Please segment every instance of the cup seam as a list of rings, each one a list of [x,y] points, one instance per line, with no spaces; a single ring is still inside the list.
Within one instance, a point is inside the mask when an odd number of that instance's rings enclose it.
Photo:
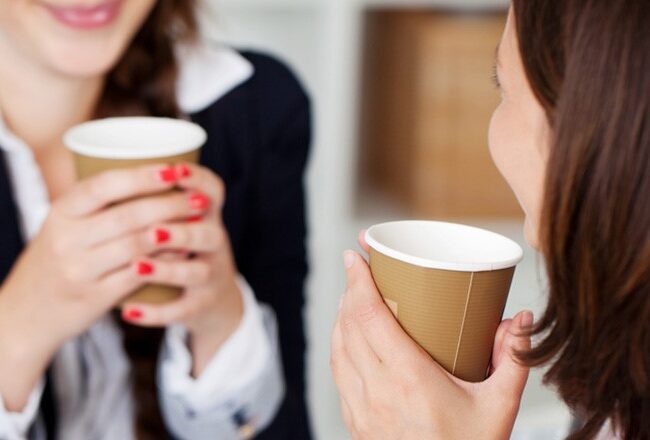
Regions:
[[[468,307],[471,295],[475,273],[473,271],[471,274],[466,297],[466,301],[464,310],[463,317],[461,324],[457,346],[452,369],[452,374],[455,375],[458,357],[459,355],[462,338],[467,315]]]

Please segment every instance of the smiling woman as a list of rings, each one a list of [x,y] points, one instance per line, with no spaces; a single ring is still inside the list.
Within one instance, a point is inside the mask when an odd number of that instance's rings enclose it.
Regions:
[[[256,435],[268,439],[309,439],[304,391],[303,283],[306,273],[303,174],[310,141],[309,101],[299,82],[286,66],[265,55],[238,51],[202,39],[197,33],[195,1],[180,0],[40,1],[0,1],[0,283],[0,439],[114,439],[207,438],[234,439]],[[190,119],[209,135],[198,164],[152,165],[134,169],[110,171],[77,183],[71,153],[63,147],[62,136],[69,128],[97,117],[136,115]],[[125,301],[130,293],[149,283],[177,286],[183,291],[179,299],[162,305]],[[120,303],[121,311],[110,313]]]
[[[111,0],[100,2],[67,2],[52,0],[28,0],[19,2],[11,1],[0,2],[0,20],[3,32],[14,37],[13,41],[15,50],[27,50],[33,59],[41,62],[45,66],[59,73],[77,76],[90,76],[105,73],[112,68],[123,53],[155,4],[155,0]]]

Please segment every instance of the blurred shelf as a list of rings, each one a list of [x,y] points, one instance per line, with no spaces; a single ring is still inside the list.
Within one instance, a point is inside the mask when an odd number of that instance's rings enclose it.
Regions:
[[[346,7],[352,9],[360,8],[377,7],[403,8],[407,9],[414,8],[437,8],[449,10],[502,9],[507,8],[509,1],[505,0],[213,0],[211,3],[218,8],[236,9],[277,10],[312,10],[324,8],[335,8]]]
[[[367,7],[376,7],[399,8],[407,9],[416,8],[456,10],[474,10],[497,9],[504,9],[508,7],[509,1],[505,0],[350,0]]]
[[[284,11],[288,10],[299,11],[312,11],[317,10],[323,7],[327,4],[325,0],[212,0],[210,5],[216,9],[241,10],[270,11]]]

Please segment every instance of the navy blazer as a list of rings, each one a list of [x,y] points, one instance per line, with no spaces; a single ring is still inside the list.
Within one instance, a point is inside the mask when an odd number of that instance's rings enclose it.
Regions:
[[[311,138],[311,119],[309,99],[297,79],[286,66],[267,56],[251,52],[242,52],[243,56],[255,66],[253,76],[205,109],[189,116],[208,132],[208,140],[201,153],[201,164],[211,169],[225,181],[226,200],[223,212],[223,219],[230,238],[238,269],[252,287],[259,301],[272,306],[278,318],[279,339],[286,383],[286,394],[276,419],[258,438],[262,440],[307,440],[311,438],[305,398],[305,335],[303,323],[304,283],[307,272],[305,202],[303,179]],[[17,212],[4,158],[0,150],[0,282],[7,276],[24,246],[19,227]],[[52,402],[44,402],[45,411]]]

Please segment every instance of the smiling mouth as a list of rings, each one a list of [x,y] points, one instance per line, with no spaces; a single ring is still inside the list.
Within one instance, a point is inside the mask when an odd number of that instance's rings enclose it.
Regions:
[[[45,2],[41,2],[41,5],[60,23],[72,28],[79,29],[94,29],[103,27],[109,25],[116,19],[119,14],[122,0],[109,0],[93,6],[79,5],[63,6],[55,5]]]

